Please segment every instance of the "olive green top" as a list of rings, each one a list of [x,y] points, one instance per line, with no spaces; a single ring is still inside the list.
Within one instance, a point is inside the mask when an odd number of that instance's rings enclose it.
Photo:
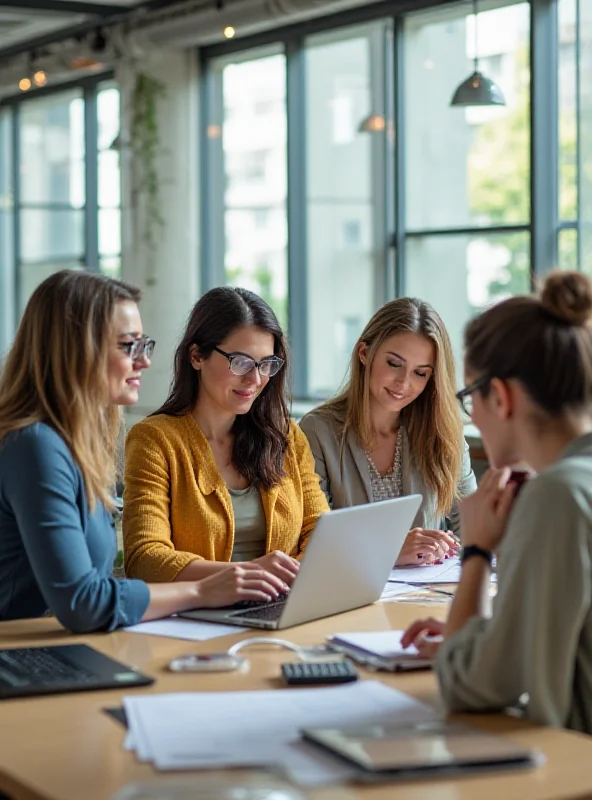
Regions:
[[[245,489],[232,489],[228,487],[233,509],[235,525],[234,542],[231,561],[249,561],[264,555],[266,551],[266,522],[264,510],[259,490],[255,486],[250,486]]]
[[[478,711],[503,709],[525,701],[526,716],[534,723],[565,727],[592,734],[592,434],[587,434],[571,442],[557,461],[525,484],[513,506],[499,551],[498,566],[498,589],[491,618],[475,616],[441,645],[435,663],[446,706],[453,711]]]

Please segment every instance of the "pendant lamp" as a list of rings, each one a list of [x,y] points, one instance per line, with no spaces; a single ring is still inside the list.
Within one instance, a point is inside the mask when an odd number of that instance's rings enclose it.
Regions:
[[[477,0],[473,0],[473,6],[475,41],[474,72],[458,86],[451,101],[451,106],[463,107],[472,106],[490,106],[505,105],[506,101],[502,92],[495,82],[483,75],[478,68],[478,17]]]

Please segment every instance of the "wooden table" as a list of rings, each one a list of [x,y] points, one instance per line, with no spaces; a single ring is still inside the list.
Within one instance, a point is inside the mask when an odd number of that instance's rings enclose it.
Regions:
[[[124,728],[103,712],[102,708],[120,705],[123,694],[136,692],[208,691],[280,688],[279,667],[287,652],[273,649],[246,651],[252,663],[249,673],[173,674],[164,669],[171,658],[186,652],[222,650],[241,638],[260,634],[255,631],[200,643],[119,632],[111,634],[76,637],[76,642],[85,642],[116,658],[158,678],[154,686],[144,689],[82,693],[0,702],[0,790],[19,800],[106,800],[125,784],[132,781],[155,782],[178,780],[183,774],[158,773],[149,765],[137,763],[135,755],[123,750]],[[398,800],[473,800],[548,799],[592,797],[592,738],[571,732],[535,727],[503,715],[474,715],[465,719],[486,729],[502,732],[519,743],[540,748],[548,758],[545,766],[527,772],[498,774],[416,783],[382,785],[368,788],[351,785],[310,792],[312,800],[389,800],[395,792]],[[280,636],[300,644],[320,643],[331,632],[400,629],[420,614],[444,615],[445,607],[392,603],[379,603],[369,607],[283,631]],[[67,643],[74,640],[51,618],[0,624],[0,647]],[[361,671],[363,678],[378,679],[427,703],[438,705],[437,688],[433,674],[426,672],[394,675]],[[198,784],[204,773],[185,773]]]

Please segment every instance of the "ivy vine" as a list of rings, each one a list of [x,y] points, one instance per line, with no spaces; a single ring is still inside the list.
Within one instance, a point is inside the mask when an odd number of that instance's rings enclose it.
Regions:
[[[158,228],[164,227],[164,219],[160,210],[160,188],[157,161],[160,143],[158,120],[158,100],[166,95],[166,86],[156,78],[141,72],[136,75],[131,101],[131,113],[130,142],[134,163],[134,190],[137,196],[142,197],[143,213],[142,238],[149,252],[153,252]]]

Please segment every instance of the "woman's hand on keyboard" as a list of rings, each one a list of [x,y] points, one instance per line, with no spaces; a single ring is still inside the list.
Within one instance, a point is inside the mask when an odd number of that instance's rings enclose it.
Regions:
[[[285,553],[281,551],[273,551],[263,556],[248,562],[240,562],[240,565],[246,569],[266,570],[288,585],[282,590],[287,592],[288,586],[292,583],[298,572],[300,565],[298,561]]]
[[[246,567],[242,564],[235,564],[225,569],[198,581],[197,586],[199,596],[198,603],[195,607],[208,608],[215,608],[227,606],[243,601],[258,601],[263,602],[277,599],[281,595],[285,593],[288,588],[283,581],[271,572],[261,568]]]

